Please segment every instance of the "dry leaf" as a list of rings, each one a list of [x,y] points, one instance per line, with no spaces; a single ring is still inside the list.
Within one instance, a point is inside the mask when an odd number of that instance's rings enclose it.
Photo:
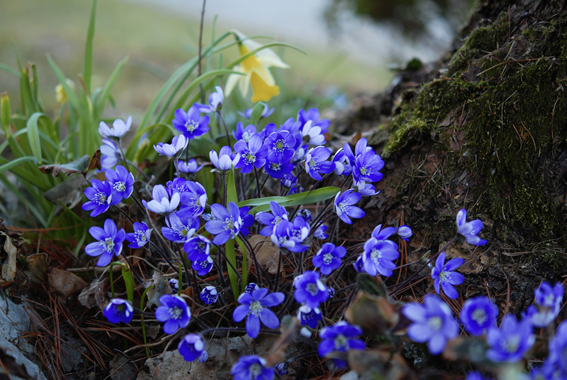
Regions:
[[[297,331],[300,326],[299,320],[295,317],[288,316],[284,316],[281,323],[280,327],[281,335],[271,348],[267,358],[267,366],[273,366],[284,361],[286,356],[286,352],[290,343],[294,341]]]
[[[6,238],[3,247],[4,252],[7,254],[7,258],[4,262],[2,266],[2,279],[5,281],[14,281],[16,274],[16,266],[17,262],[16,261],[17,251],[16,247],[12,243],[11,239],[5,232],[0,232],[0,235],[4,235]]]
[[[268,273],[274,275],[277,273],[278,265],[278,261],[280,253],[280,248],[272,244],[271,238],[260,235],[253,235],[248,239],[252,248],[253,248],[259,265],[266,269]],[[253,258],[249,252],[248,257],[249,262],[254,263]]]
[[[47,280],[46,270],[47,270],[47,253],[38,253],[25,257],[28,264],[28,271],[25,272],[28,278],[31,283],[45,283]]]
[[[79,292],[87,286],[86,282],[81,278],[70,272],[52,267],[49,267],[47,272],[49,288],[49,292],[57,295],[58,301],[63,302],[71,295]]]
[[[66,164],[59,164],[43,165],[38,168],[44,173],[52,173],[54,177],[58,177],[62,173],[67,175],[67,177],[77,173],[85,173],[95,168],[101,169],[101,165],[100,160],[101,154],[100,150],[97,150],[91,159],[89,155],[86,155],[76,160]]]
[[[375,296],[359,291],[356,298],[346,311],[345,315],[347,320],[352,324],[360,326],[365,333],[384,334],[388,332],[398,324],[399,320],[399,312],[394,304],[390,303],[385,297]]]
[[[107,277],[100,279],[96,279],[90,283],[87,287],[82,290],[78,297],[79,302],[84,306],[88,308],[92,308],[98,305],[102,310],[108,302],[105,290],[109,281]]]
[[[159,299],[162,295],[167,294],[171,294],[172,291],[167,278],[157,271],[154,271],[151,282],[145,284],[146,288],[151,285],[153,286],[148,290],[146,294],[148,298],[147,307],[151,307],[153,305],[160,306]]]

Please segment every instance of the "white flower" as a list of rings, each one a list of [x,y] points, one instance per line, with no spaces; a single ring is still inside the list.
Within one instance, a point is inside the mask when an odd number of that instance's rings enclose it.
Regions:
[[[309,145],[323,145],[325,141],[325,135],[321,133],[322,131],[320,127],[316,126],[312,126],[312,121],[310,120],[304,124],[302,131],[302,136],[304,137],[309,136]]]
[[[103,138],[108,137],[122,138],[129,130],[131,126],[132,121],[132,117],[130,115],[125,123],[122,119],[116,119],[113,123],[113,128],[110,128],[105,122],[101,121],[99,125],[99,133]]]
[[[170,201],[169,195],[163,185],[155,185],[152,192],[153,198],[149,203],[142,199],[142,202],[147,209],[153,212],[158,213],[170,213],[174,211],[178,206],[180,202],[180,193],[174,193],[171,197]]]

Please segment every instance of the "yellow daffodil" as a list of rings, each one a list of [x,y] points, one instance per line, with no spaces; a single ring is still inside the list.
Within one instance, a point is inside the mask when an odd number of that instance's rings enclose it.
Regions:
[[[275,81],[271,73],[268,68],[272,67],[289,68],[272,49],[267,48],[257,52],[253,55],[247,58],[232,69],[241,72],[245,75],[232,74],[228,78],[225,90],[227,97],[238,83],[241,92],[243,96],[247,95],[249,85],[251,85],[253,91],[252,102],[266,101],[279,94],[279,87],[275,85]],[[240,55],[243,56],[263,46],[259,43],[249,39],[238,31],[233,31],[238,41]]]
[[[56,97],[56,101],[60,104],[66,103],[67,101],[67,95],[64,90],[63,86],[59,83],[55,88]],[[74,82],[70,79],[66,79],[67,84],[71,87],[72,90],[76,89],[75,88]]]

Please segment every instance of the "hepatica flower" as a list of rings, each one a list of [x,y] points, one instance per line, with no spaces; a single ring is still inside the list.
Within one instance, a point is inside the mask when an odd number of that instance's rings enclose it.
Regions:
[[[301,218],[296,218],[293,223],[286,220],[281,221],[274,229],[271,238],[272,242],[278,247],[287,249],[293,252],[302,252],[307,250],[307,246],[301,244],[308,235],[309,231],[308,229],[309,225],[305,222],[301,222],[299,219],[304,220]],[[294,222],[299,225],[294,226]]]
[[[314,267],[319,268],[322,274],[327,276],[334,270],[338,269],[342,263],[342,259],[346,254],[346,249],[341,246],[337,247],[331,243],[325,243],[322,247],[313,258],[313,263]]]
[[[268,104],[264,104],[264,110],[262,111],[261,118],[265,118],[269,116],[275,111],[275,107],[269,108]],[[246,109],[244,112],[238,111],[238,114],[243,117],[247,119],[250,119],[253,111],[253,109]]]
[[[335,164],[333,162],[327,161],[331,154],[330,150],[324,147],[320,146],[310,150],[305,157],[305,170],[313,179],[318,180],[322,180],[321,174],[327,174],[333,172],[335,168]]]
[[[181,296],[165,294],[160,297],[159,301],[162,306],[160,306],[156,309],[155,316],[158,321],[165,322],[163,329],[166,334],[173,334],[181,328],[185,327],[189,324],[191,313],[187,304]]]
[[[468,243],[472,245],[478,245],[476,246],[485,245],[487,241],[479,238],[477,235],[483,228],[483,224],[481,220],[477,219],[470,222],[466,222],[467,214],[466,209],[461,209],[458,213],[456,219],[457,229],[459,234],[463,235]]]
[[[106,318],[112,323],[121,323],[119,322],[129,323],[133,318],[134,312],[133,308],[129,302],[125,300],[117,298],[113,298],[115,299],[111,299],[104,309],[103,313]]]
[[[200,297],[202,301],[209,305],[215,303],[218,299],[218,292],[214,286],[207,286],[200,292]]]
[[[171,278],[173,279],[169,279],[168,283],[172,291],[172,293],[177,294],[179,291],[179,282],[177,279]]]
[[[524,353],[535,343],[535,337],[532,333],[532,324],[528,318],[518,322],[515,316],[509,314],[503,317],[500,329],[494,326],[489,328],[486,339],[490,347],[486,354],[489,359],[498,362],[516,362],[522,359]]]
[[[272,380],[275,375],[275,370],[271,367],[267,367],[267,360],[256,355],[241,356],[231,370],[231,375],[233,375],[235,380]]]
[[[534,326],[539,327],[546,327],[556,318],[560,311],[564,293],[564,288],[558,281],[553,288],[548,282],[542,282],[539,287],[535,289],[535,306],[533,305],[528,306],[526,315],[531,321]]]
[[[233,135],[237,141],[239,140],[243,140],[244,142],[248,142],[253,135],[256,134],[256,128],[255,126],[251,124],[244,128],[242,123],[240,121],[237,125],[236,130],[232,131]]]
[[[190,140],[203,135],[208,132],[209,116],[201,116],[201,112],[198,105],[194,105],[186,112],[181,109],[177,109],[174,114],[174,118],[172,122],[173,126],[188,140]]]
[[[316,230],[313,236],[317,238],[318,239],[324,240],[327,239],[329,235],[325,233],[328,228],[328,226],[324,225],[320,225]]]
[[[194,334],[189,334],[184,336],[178,344],[178,348],[179,354],[183,357],[185,361],[191,362],[199,358],[199,362],[204,362],[208,356],[205,350],[205,344],[203,340],[200,335]]]
[[[85,248],[85,253],[90,256],[99,258],[97,262],[97,266],[105,266],[110,263],[114,255],[119,256],[122,250],[122,244],[126,237],[126,232],[122,229],[118,230],[114,221],[108,218],[104,223],[104,229],[97,226],[89,227],[89,233],[98,241],[88,244]]]
[[[256,214],[256,219],[259,223],[267,225],[259,231],[262,236],[270,236],[277,225],[283,220],[288,220],[288,216],[287,212],[284,207],[275,202],[270,202],[270,208],[272,213],[264,212],[260,212]]]
[[[182,161],[178,161],[178,170],[183,173],[193,174],[198,172],[205,165],[203,164],[199,166],[196,161],[195,159],[191,159],[187,162]]]
[[[245,292],[252,294],[252,292],[258,289],[260,289],[258,285],[255,283],[249,283],[245,288]]]
[[[209,257],[210,251],[211,242],[206,238],[202,236],[198,235],[189,239],[184,245],[183,249],[187,254],[189,260],[194,261],[201,261],[205,260]]]
[[[111,128],[105,123],[101,121],[99,125],[99,134],[104,138],[116,138],[118,139],[124,136],[129,130],[131,126],[132,121],[132,117],[130,115],[125,123],[122,119],[116,119],[113,123],[113,127]]]
[[[286,161],[290,159],[293,155],[295,151],[296,140],[292,133],[283,129],[282,131],[276,131],[272,133],[265,139],[264,144],[267,148],[268,152],[267,156],[268,160],[276,162],[280,160]]]
[[[485,333],[487,329],[496,325],[497,318],[499,311],[497,306],[493,304],[489,298],[482,296],[469,299],[463,304],[460,316],[462,322],[467,332],[475,336],[479,336]]]
[[[318,347],[318,353],[320,357],[325,357],[333,352],[341,352],[346,354],[351,350],[365,350],[365,345],[363,341],[357,338],[362,334],[362,329],[355,325],[351,325],[344,321],[340,321],[335,324],[336,325],[324,327],[319,334],[322,340]],[[339,359],[333,359],[334,363],[340,368],[345,368],[347,363],[343,360]]]
[[[404,240],[409,242],[409,239],[412,235],[412,231],[410,227],[406,225],[403,225],[399,227],[397,231],[398,236]]]
[[[294,294],[295,300],[299,303],[303,303],[312,308],[316,308],[328,299],[328,290],[327,288],[320,279],[319,273],[312,271],[306,271],[301,277],[297,277],[294,283],[295,288]]]
[[[556,335],[550,340],[549,345],[549,361],[551,362],[558,363],[561,369],[567,374],[567,355],[565,355],[567,348],[567,321],[562,321],[557,328]]]
[[[447,341],[454,339],[459,335],[459,328],[458,323],[454,320],[450,307],[438,297],[434,295],[426,295],[422,305],[417,303],[410,303],[405,305],[402,310],[404,315],[413,322],[408,328],[407,334],[411,340],[420,343],[426,342],[430,353],[434,355],[440,354],[446,346]]]
[[[205,113],[212,113],[221,110],[223,104],[224,98],[224,94],[222,88],[219,86],[215,86],[216,92],[211,93],[209,96],[209,103],[208,105],[196,103],[195,107],[196,105],[200,112]]]
[[[351,218],[361,218],[365,216],[365,212],[358,207],[354,206],[361,198],[361,195],[358,193],[353,193],[352,188],[342,193],[337,193],[334,201],[335,211],[342,221],[348,224],[352,224]]]
[[[211,162],[217,170],[225,172],[231,170],[233,166],[236,166],[240,159],[240,155],[238,154],[235,155],[232,150],[229,146],[223,146],[218,154],[213,150],[210,151],[209,155]]]
[[[133,233],[126,233],[126,240],[131,243],[129,246],[131,248],[140,248],[146,245],[150,240],[152,229],[149,229],[146,223],[142,221],[143,222],[137,222],[133,223],[133,227],[134,231]]]
[[[335,153],[332,160],[335,165],[335,173],[338,175],[349,176],[352,172],[352,166],[354,162],[354,156],[347,142],[344,147],[348,147],[348,151],[345,149],[341,149]]]
[[[113,194],[113,202],[119,202],[123,199],[129,198],[133,191],[134,178],[132,174],[127,169],[120,165],[117,165],[115,170],[109,169],[105,171],[105,175],[107,180],[110,184],[112,188]]]
[[[163,185],[155,185],[152,191],[153,199],[149,202],[142,200],[143,205],[149,210],[153,212],[158,213],[168,214],[175,211],[179,204],[180,200],[180,193],[175,193],[170,197],[168,193]]]
[[[302,128],[302,136],[307,139],[308,145],[323,145],[325,142],[325,136],[323,131],[322,133],[321,127],[313,125],[313,122],[309,119]]]
[[[176,243],[184,243],[188,241],[198,229],[200,224],[198,218],[191,217],[182,214],[180,217],[177,213],[171,213],[166,219],[167,227],[162,227],[162,233],[167,239]]]
[[[379,155],[378,155],[373,151],[368,151],[363,153],[356,158],[354,163],[353,174],[355,181],[363,180],[363,181],[371,183],[380,181],[384,175],[380,171],[384,166],[384,162]]]
[[[431,276],[435,280],[434,285],[437,294],[440,294],[440,287],[442,287],[444,292],[449,298],[454,299],[458,298],[458,293],[454,287],[454,285],[461,285],[464,281],[464,276],[459,273],[453,271],[459,267],[464,263],[464,259],[460,258],[455,258],[445,263],[445,252],[442,252],[437,258],[435,266],[433,267]]]
[[[188,190],[180,194],[180,201],[182,205],[179,212],[181,214],[188,214],[194,217],[202,214],[207,203],[207,194],[205,189],[200,183],[191,181],[186,181],[185,185]]]
[[[213,239],[213,244],[220,245],[225,243],[230,239],[234,239],[239,233],[243,223],[238,206],[234,203],[230,201],[228,209],[218,204],[213,204],[211,207],[211,213],[217,218],[214,220],[210,220],[206,223],[205,227],[208,232],[214,235],[218,235]]]
[[[154,146],[155,151],[162,155],[169,157],[174,157],[178,155],[186,147],[189,140],[183,135],[174,136],[172,140],[171,144],[165,144],[161,142]]]
[[[92,187],[85,188],[85,196],[90,200],[82,205],[82,209],[86,211],[92,210],[90,216],[95,217],[107,211],[111,204],[112,205],[118,204],[120,200],[113,199],[112,195],[113,191],[110,183],[106,181],[102,182],[96,179],[91,180]]]
[[[362,263],[365,272],[373,276],[380,275],[388,277],[392,275],[396,266],[393,262],[398,259],[399,255],[396,244],[388,240],[379,240],[372,238],[366,242],[364,246],[364,252],[362,256]]]
[[[277,158],[277,157],[272,160],[268,159],[264,165],[264,169],[268,175],[275,179],[279,179],[291,173],[294,167],[295,166],[283,158]]]
[[[312,308],[306,305],[304,305],[299,308],[298,317],[302,325],[307,325],[313,329],[317,328],[318,324],[322,319],[322,314],[319,308]]]
[[[121,154],[119,149],[115,142],[109,139],[103,138],[102,143],[100,150],[102,154],[101,163],[101,167],[104,169],[109,169],[115,166],[121,158]]]
[[[252,294],[246,293],[242,293],[238,299],[238,301],[241,305],[234,310],[233,316],[234,322],[239,322],[246,318],[246,331],[251,338],[256,338],[260,330],[260,321],[267,327],[273,329],[278,328],[280,323],[275,313],[267,308],[276,306],[282,303],[285,298],[284,294],[279,292],[268,294],[269,290],[265,287],[252,291]]]
[[[304,109],[300,109],[297,115],[297,119],[303,127],[308,121],[312,121],[312,126],[320,127],[323,134],[326,133],[330,124],[330,120],[326,119],[320,119],[320,114],[319,110],[315,108],[312,108],[306,111]]]
[[[193,261],[192,265],[192,269],[196,271],[199,276],[203,276],[209,273],[211,270],[213,266],[213,260],[209,255],[205,258],[206,259]]]
[[[241,168],[241,172],[245,174],[251,172],[255,168],[260,169],[266,162],[267,149],[263,147],[262,140],[258,134],[254,134],[249,138],[248,142],[241,140],[237,141],[234,146],[235,151],[240,154],[240,159],[234,168]]]

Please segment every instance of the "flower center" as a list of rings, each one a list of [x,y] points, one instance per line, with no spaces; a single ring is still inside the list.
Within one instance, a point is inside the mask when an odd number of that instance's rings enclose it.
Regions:
[[[188,120],[185,124],[185,126],[189,132],[193,132],[194,130],[198,128],[198,124],[196,121],[192,120]]]
[[[225,224],[224,229],[228,231],[229,230],[232,232],[234,232],[235,226],[235,222],[233,217],[232,216],[230,217],[225,219]]]
[[[371,252],[370,256],[372,261],[376,264],[379,264],[379,260],[380,260],[382,256],[382,252],[377,249],[373,249]]]
[[[335,342],[335,349],[338,351],[344,352],[348,351],[349,347],[348,340],[344,335],[340,334],[335,338],[334,344]]]
[[[443,269],[439,275],[439,280],[443,282],[446,281],[447,277],[451,276],[450,275],[450,272],[444,270],[444,267]]]
[[[362,175],[366,175],[370,173],[370,172],[366,167],[362,167],[360,170],[360,172]]]
[[[327,265],[331,264],[332,261],[334,257],[333,256],[331,253],[328,253],[323,255],[323,262]]]
[[[246,142],[248,142],[252,134],[248,132],[244,132],[242,135],[242,139]]]
[[[249,368],[250,379],[255,379],[259,376],[260,376],[262,372],[262,367],[257,363],[253,363]]]
[[[98,199],[98,203],[102,205],[107,203],[107,195],[105,193],[99,192],[97,195]]]
[[[147,238],[144,232],[140,230],[137,230],[135,234],[136,240],[139,242],[146,242],[147,240]]]
[[[305,290],[313,296],[317,295],[319,292],[319,288],[318,290],[317,284],[313,283],[309,283],[306,287]]]
[[[514,353],[518,351],[520,340],[519,336],[513,336],[506,339],[503,343],[503,349],[510,353]]]
[[[256,160],[256,156],[250,150],[245,156],[247,163],[254,163]]]
[[[286,148],[286,145],[284,141],[280,139],[281,140],[276,141],[275,146],[275,150],[277,150],[281,152]]]
[[[280,169],[281,164],[279,163],[271,163],[270,166],[271,170],[275,171],[279,171]]]
[[[250,306],[250,314],[252,314],[256,316],[259,316],[260,312],[264,309],[260,302],[256,301],[257,302],[253,302]]]
[[[472,314],[472,319],[478,323],[480,325],[482,325],[487,319],[486,313],[481,309],[476,309]]]
[[[436,331],[438,331],[441,329],[442,325],[442,319],[439,317],[432,317],[427,322],[430,327]]]
[[[120,182],[116,182],[113,187],[114,187],[115,190],[119,192],[125,192],[126,190],[126,184],[122,181],[118,181]]]
[[[172,319],[180,319],[183,313],[183,310],[180,308],[176,306],[174,307],[169,309],[169,312]]]
[[[338,208],[339,208],[341,212],[346,213],[347,213],[347,212],[349,205],[345,204],[344,202],[340,202],[338,206]]]
[[[109,237],[102,241],[100,241],[101,246],[102,245],[104,250],[108,253],[112,253],[113,250],[115,245],[113,238]]]

